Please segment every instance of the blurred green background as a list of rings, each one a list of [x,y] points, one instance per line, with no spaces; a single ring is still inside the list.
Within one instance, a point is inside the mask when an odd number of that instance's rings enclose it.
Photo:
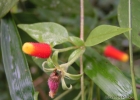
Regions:
[[[70,35],[74,35],[78,37],[79,37],[80,27],[79,28],[80,18],[80,12],[79,14],[80,8],[80,4],[79,0],[39,0],[41,1],[35,0],[19,0],[19,2],[13,7],[11,11],[13,17],[16,22],[16,24],[25,24],[41,22],[53,22],[58,23],[64,26],[68,31]],[[119,1],[120,0],[84,0],[85,4],[85,28],[84,26],[85,40],[93,28],[94,28],[99,25],[104,24],[119,26],[117,15],[117,8]],[[47,81],[48,75],[43,72],[33,61],[30,56],[26,55],[26,57],[28,60],[29,65],[33,80],[34,85],[36,90],[40,92],[39,96],[39,100],[51,100],[49,96],[48,95],[49,89],[48,91]],[[102,48],[109,44],[111,44],[116,47],[125,52],[128,53],[128,42],[127,38],[123,35],[119,35],[100,44],[93,47],[102,55],[103,55]],[[2,59],[1,57],[0,68],[0,100],[11,100],[9,93],[7,82],[3,67]],[[140,49],[135,46],[133,46],[134,61],[136,76],[136,80],[137,84],[140,84],[140,54],[139,50]],[[109,59],[111,63],[112,63],[120,68],[126,76],[130,79],[130,73],[129,62],[125,63],[120,62],[112,59]],[[68,97],[73,98],[78,95],[78,93],[80,90],[80,83],[78,80],[77,82],[73,81],[67,80],[67,83],[75,84],[74,87],[74,91],[70,92],[69,95],[63,96],[65,97],[60,100],[71,100],[73,99],[68,99],[70,98]],[[26,34],[26,33],[19,29],[20,36],[22,40],[22,43],[35,41]],[[101,90],[100,92],[101,97],[100,95],[101,100],[110,100]],[[72,52],[70,52],[65,54],[65,53],[60,55],[60,59],[63,61],[66,61],[65,57],[66,57]],[[94,93],[94,99],[92,100],[97,100],[96,93],[97,89],[95,84]],[[57,96],[62,93],[62,90],[60,85],[60,88],[57,94]],[[76,73],[72,67],[69,71],[73,73]],[[85,83],[90,85],[89,82],[90,80],[87,78]],[[77,65],[75,63],[73,68],[78,69]],[[138,90],[138,94],[140,95],[140,90]],[[70,44],[64,44],[64,46],[68,45]],[[140,89],[140,85],[136,85],[139,87]]]

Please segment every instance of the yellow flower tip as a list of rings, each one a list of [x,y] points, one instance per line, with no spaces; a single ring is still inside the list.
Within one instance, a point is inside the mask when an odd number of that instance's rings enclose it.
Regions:
[[[128,54],[124,54],[122,57],[122,61],[125,62],[127,62],[129,58]]]
[[[22,51],[27,54],[32,54],[34,50],[34,47],[31,43],[27,42],[28,43],[24,43],[22,47]]]

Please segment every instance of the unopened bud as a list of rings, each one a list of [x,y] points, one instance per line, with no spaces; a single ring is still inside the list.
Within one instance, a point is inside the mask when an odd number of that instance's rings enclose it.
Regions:
[[[50,76],[48,80],[48,84],[50,91],[49,90],[49,95],[51,98],[55,98],[54,97],[58,89],[61,78],[61,73],[57,72],[57,70],[53,71],[50,75]]]

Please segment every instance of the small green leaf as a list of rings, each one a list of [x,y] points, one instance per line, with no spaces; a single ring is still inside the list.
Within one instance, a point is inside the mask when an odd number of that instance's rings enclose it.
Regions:
[[[79,38],[78,37],[70,36],[69,38],[69,42],[70,42],[76,46],[84,46],[84,41],[83,41]]]
[[[140,47],[140,27],[139,29],[140,23],[140,17],[139,10],[140,0],[131,0],[132,12],[131,10],[132,15],[131,19],[132,25],[132,32],[131,30],[132,34],[132,43],[139,47]],[[120,0],[118,8],[118,20],[121,27],[129,27],[128,14],[128,0]],[[125,35],[127,37],[129,36],[128,32],[126,32]]]
[[[68,59],[68,61],[72,60],[74,58],[78,59],[85,51],[85,49],[84,49],[78,48],[80,49],[77,49],[71,53],[71,54]]]
[[[8,13],[11,8],[19,1],[17,0],[0,0],[0,18],[1,18]]]
[[[87,49],[84,55],[84,65],[85,67],[84,71],[87,76],[97,85],[98,85],[99,88],[106,94],[110,97],[116,98],[120,98],[123,97],[123,99],[131,97],[132,93],[132,88],[131,84],[128,80],[121,72],[118,68],[114,66],[107,60],[103,57],[98,54],[94,49],[88,48]]]
[[[72,74],[66,73],[64,74],[69,78],[73,80],[77,80],[83,75],[81,74],[74,74],[76,75]]]
[[[122,28],[114,26],[108,25],[102,25],[100,26],[99,26],[92,30],[87,39],[85,43],[86,46],[93,46],[98,44],[115,36],[128,31],[131,29],[127,28]]]
[[[43,42],[51,44],[53,46],[58,45],[56,44],[60,44],[67,41],[68,35],[68,33],[66,29],[62,26],[56,23],[50,22],[41,22],[43,23],[28,24],[20,24],[17,26],[26,32],[33,38],[39,42]]]
[[[72,89],[72,85],[69,86],[71,87],[67,87],[67,86],[65,82],[64,78],[61,78],[62,86],[63,89],[65,90]]]
[[[17,28],[14,22],[10,16],[11,15],[8,15],[2,19],[1,22],[1,43],[2,55],[4,66],[6,76],[10,93],[12,100],[34,100],[33,92],[34,93],[35,93],[29,68],[27,62],[23,53],[21,49],[21,42]]]

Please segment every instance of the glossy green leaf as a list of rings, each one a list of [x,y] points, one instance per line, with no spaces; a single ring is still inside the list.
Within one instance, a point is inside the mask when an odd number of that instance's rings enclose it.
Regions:
[[[139,24],[140,20],[140,16],[139,11],[140,0],[132,0],[131,3],[132,9],[131,13],[132,11],[132,20],[131,18],[132,24],[132,40],[133,44],[134,44],[139,47],[140,47],[140,27],[139,29],[140,23]],[[129,24],[128,19],[128,0],[120,0],[120,2],[118,8],[118,20],[121,27],[129,27],[128,22]],[[129,35],[128,32],[127,33],[126,31],[125,36],[129,37],[127,36]]]
[[[106,25],[101,25],[92,30],[87,39],[85,43],[86,46],[93,46],[100,43],[113,37],[122,33],[126,32],[130,30],[129,28],[121,28],[116,26]]]
[[[120,98],[123,97],[123,99],[131,97],[132,91],[131,83],[128,80],[121,72],[117,67],[113,66],[110,62],[100,55],[93,49],[89,48],[88,47],[84,55],[84,65],[85,67],[84,71],[89,78],[97,85],[98,85],[99,88],[106,94],[110,97],[116,98]]]
[[[0,0],[0,18],[1,18],[8,13],[11,8],[19,1],[17,0]]]
[[[34,89],[30,72],[27,62],[23,53],[22,54],[21,45],[21,41],[16,27],[14,22],[11,17],[7,16],[1,20],[1,32],[2,34],[1,39],[1,43],[2,55],[4,66],[5,72],[7,79],[10,92],[10,93],[12,100],[34,100],[34,96],[33,94],[35,93]]]
[[[51,46],[54,46],[58,44],[60,44],[67,41],[68,35],[68,33],[66,29],[62,26],[56,23],[50,22],[41,22],[43,23],[28,24],[20,24],[17,26],[26,32],[33,38],[39,42],[43,42],[48,43],[53,45]]]
[[[78,46],[84,46],[84,41],[83,41],[79,38],[78,37],[70,36],[69,39],[69,43],[70,41],[73,45]]]

